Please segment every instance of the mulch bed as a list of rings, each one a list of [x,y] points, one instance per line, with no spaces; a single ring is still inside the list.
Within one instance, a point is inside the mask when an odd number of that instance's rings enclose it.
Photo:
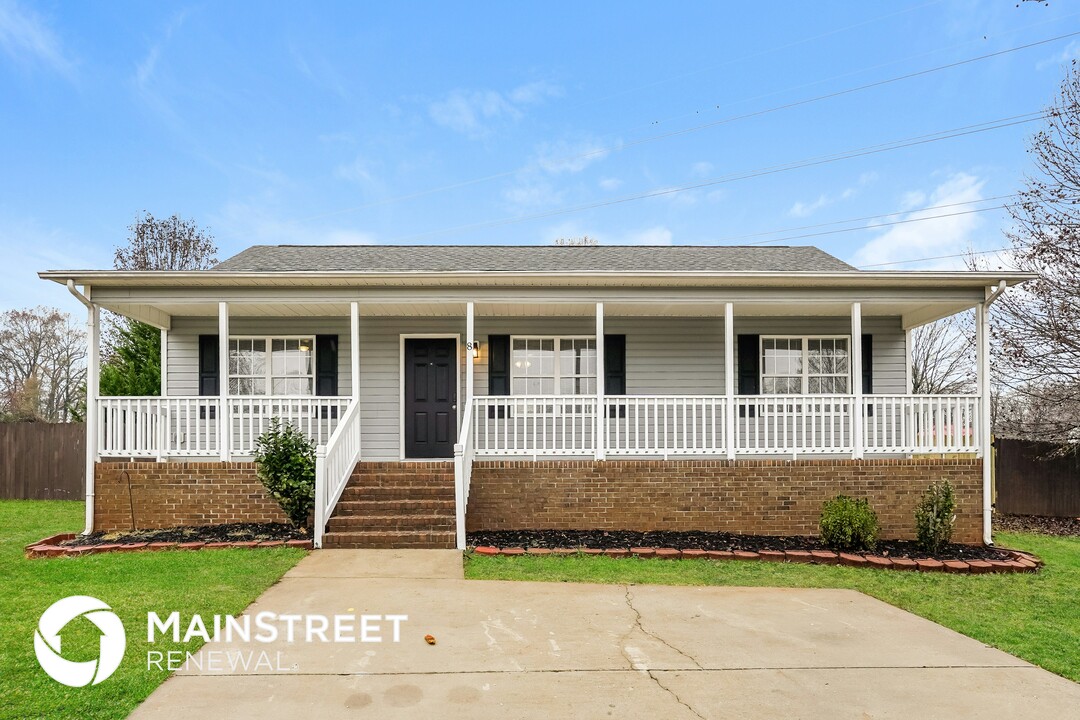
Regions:
[[[1080,536],[1080,518],[1065,518],[1024,515],[1003,515],[995,515],[993,521],[995,529],[1010,532],[1023,532],[1065,537],[1070,536]]]
[[[310,533],[305,529],[282,523],[236,523],[212,526],[188,526],[163,529],[106,532],[99,532],[88,535],[78,535],[59,544],[66,546],[88,546],[139,543],[188,543],[200,541],[211,542],[249,542],[301,540],[310,540]]]
[[[679,550],[728,551],[758,552],[764,551],[812,551],[829,549],[815,537],[802,536],[780,537],[704,532],[670,532],[534,530],[518,531],[484,531],[467,533],[467,545],[473,547],[480,546],[529,549],[584,548],[606,550],[637,548],[671,548]],[[1009,550],[979,545],[949,545],[940,555],[932,556],[918,549],[913,541],[878,541],[874,555],[886,557],[904,557],[913,559],[958,560],[1010,560],[1014,557]]]

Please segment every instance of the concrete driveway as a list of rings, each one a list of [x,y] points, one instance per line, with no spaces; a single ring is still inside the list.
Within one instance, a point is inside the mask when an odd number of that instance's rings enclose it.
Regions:
[[[460,553],[449,551],[324,550],[308,556],[246,611],[307,614],[405,614],[400,643],[362,644],[292,642],[206,645],[230,653],[268,650],[281,654],[281,667],[244,671],[183,670],[168,680],[132,715],[137,718],[438,718],[650,718],[1043,718],[1073,716],[1080,704],[1080,686],[935,624],[853,591],[833,590],[593,585],[462,580]],[[436,646],[425,644],[426,633],[436,637]]]

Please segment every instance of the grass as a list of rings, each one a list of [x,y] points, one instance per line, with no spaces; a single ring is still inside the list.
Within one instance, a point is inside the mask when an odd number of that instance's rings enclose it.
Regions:
[[[168,551],[148,553],[104,554],[78,558],[24,559],[23,546],[48,535],[82,528],[84,503],[65,501],[0,501],[0,718],[124,718],[168,676],[167,672],[146,668],[147,649],[195,651],[197,643],[175,645],[160,639],[151,646],[146,639],[147,612],[153,610],[162,616],[176,609],[185,622],[192,615],[237,614],[305,555],[305,551],[291,548],[270,548],[254,550]],[[40,614],[55,601],[76,594],[93,596],[110,605],[123,621],[127,636],[127,652],[117,672],[99,685],[72,689],[51,679],[38,665],[32,642]],[[70,623],[63,633],[62,656],[75,661],[96,659],[99,634],[90,622],[81,617]]]
[[[1080,683],[1080,614],[1076,605],[1080,590],[1080,538],[998,533],[997,541],[1000,545],[1033,552],[1047,562],[1040,574],[988,575],[962,576],[781,563],[696,560],[618,559],[596,556],[467,556],[466,578],[477,579],[685,585],[764,586],[854,589],[914,613]]]

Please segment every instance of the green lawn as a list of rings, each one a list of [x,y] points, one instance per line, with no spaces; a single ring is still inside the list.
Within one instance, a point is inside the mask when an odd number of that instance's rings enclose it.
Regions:
[[[591,556],[467,556],[466,578],[483,579],[687,585],[768,586],[842,588],[855,589],[922,616],[1029,661],[1072,680],[1080,682],[1080,538],[1060,538],[1028,534],[997,534],[997,544],[1037,553],[1047,564],[1038,575],[986,575],[964,576],[780,563],[696,560],[620,559]]]
[[[162,615],[177,609],[185,619],[192,614],[237,614],[305,555],[305,551],[291,548],[272,548],[252,550],[174,551],[98,555],[85,557],[25,560],[22,546],[48,535],[82,529],[84,503],[65,501],[0,501],[0,718],[123,718],[168,676],[165,671],[147,670],[146,614],[151,609]],[[124,623],[128,642],[124,660],[114,675],[95,687],[71,688],[54,681],[41,670],[34,655],[33,638],[39,615],[57,599],[78,594],[94,596],[111,606]],[[98,633],[88,620],[76,619],[64,630],[61,654],[72,661],[97,658]],[[158,638],[152,650],[194,650],[195,643],[175,646]]]

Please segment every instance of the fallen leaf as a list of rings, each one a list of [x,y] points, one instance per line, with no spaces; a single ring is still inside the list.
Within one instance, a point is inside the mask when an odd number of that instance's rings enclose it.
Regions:
[[[426,643],[430,645],[434,645],[436,644],[436,640],[435,639],[432,635],[428,634],[429,635],[425,635],[424,639]]]

